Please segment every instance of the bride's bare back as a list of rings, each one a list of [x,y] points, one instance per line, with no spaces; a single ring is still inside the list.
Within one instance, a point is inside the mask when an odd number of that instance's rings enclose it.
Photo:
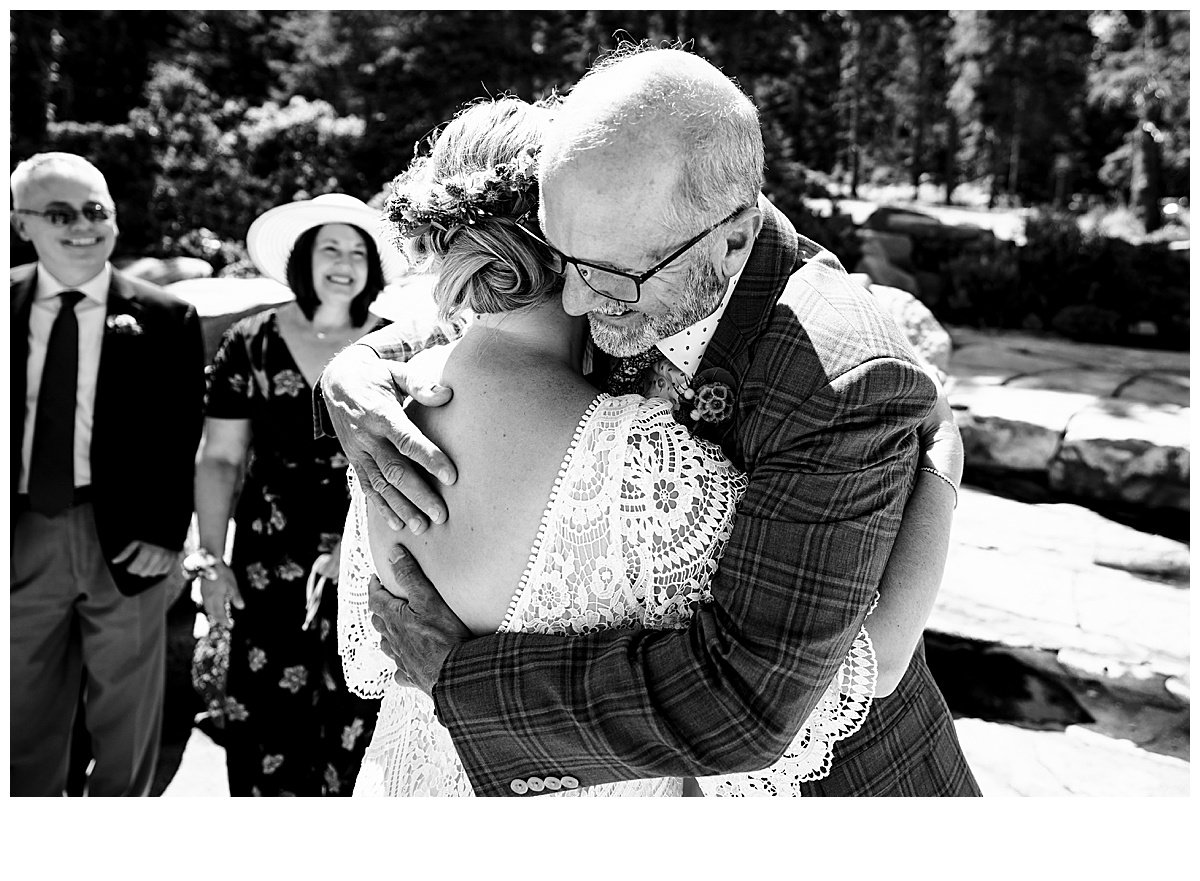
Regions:
[[[368,523],[371,552],[384,587],[399,593],[391,579],[387,556],[394,542],[403,542],[458,616],[476,634],[492,633],[500,626],[523,574],[561,464],[581,419],[598,393],[578,372],[583,333],[581,320],[565,315],[556,297],[534,308],[504,315],[480,316],[456,344],[417,355],[412,365],[455,391],[450,404],[433,409],[410,404],[409,418],[454,461],[459,476],[455,485],[441,488],[450,518],[419,535],[391,530],[381,516],[370,510]]]

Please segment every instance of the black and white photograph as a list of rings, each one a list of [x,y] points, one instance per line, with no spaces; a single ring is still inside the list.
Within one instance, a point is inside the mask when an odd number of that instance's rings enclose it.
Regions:
[[[219,797],[979,797],[1015,801],[1190,797],[1190,12],[1183,10],[27,10],[10,10],[10,419],[9,796]],[[798,802],[787,816],[833,816]],[[642,801],[638,817],[673,817]],[[175,800],[168,816],[201,817]]]

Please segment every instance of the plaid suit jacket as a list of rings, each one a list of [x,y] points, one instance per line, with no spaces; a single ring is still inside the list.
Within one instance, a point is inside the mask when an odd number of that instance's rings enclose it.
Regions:
[[[580,636],[499,634],[469,641],[450,652],[434,690],[434,702],[479,795],[512,795],[514,779],[573,775],[583,786],[639,777],[702,775],[762,769],[782,754],[843,661],[877,590],[914,476],[918,445],[915,428],[935,401],[935,389],[895,325],[829,253],[803,237],[763,198],[764,227],[699,370],[722,368],[735,378],[735,419],[718,440],[751,480],[711,590],[715,601],[699,610],[686,631],[614,630]],[[896,692],[875,702],[862,730],[837,747],[832,775],[808,787],[812,795],[971,794],[977,791],[955,737],[952,720],[919,650]]]

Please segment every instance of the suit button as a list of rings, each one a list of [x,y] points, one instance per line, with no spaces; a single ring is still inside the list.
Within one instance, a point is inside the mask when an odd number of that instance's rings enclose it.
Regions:
[[[545,787],[543,780],[538,777],[530,777],[527,782],[529,791],[537,793],[543,791]]]
[[[510,788],[516,795],[523,795],[527,792],[529,788],[525,780],[520,779],[514,779],[510,784]]]
[[[577,789],[580,785],[578,780],[572,776],[567,775],[561,778],[561,784],[564,789],[571,790]]]
[[[562,783],[559,778],[552,776],[547,776],[544,780],[545,789],[553,792],[558,791],[562,788]]]

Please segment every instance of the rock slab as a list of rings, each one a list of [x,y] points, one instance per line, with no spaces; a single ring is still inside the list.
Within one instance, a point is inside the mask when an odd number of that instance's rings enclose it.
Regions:
[[[1058,676],[1096,683],[1111,691],[1170,708],[1186,707],[1190,699],[1190,552],[1186,544],[1121,526],[1079,506],[1062,504],[1025,504],[963,486],[955,519],[945,576],[927,629],[937,633],[1013,649],[1032,650],[1048,659]]]
[[[967,466],[1035,475],[1061,497],[1086,503],[1111,503],[1153,510],[1184,512],[1190,511],[1190,365],[1187,354],[1078,343],[1056,338],[1016,332],[988,332],[965,328],[949,328],[955,347],[950,359],[947,389],[964,438]]]

